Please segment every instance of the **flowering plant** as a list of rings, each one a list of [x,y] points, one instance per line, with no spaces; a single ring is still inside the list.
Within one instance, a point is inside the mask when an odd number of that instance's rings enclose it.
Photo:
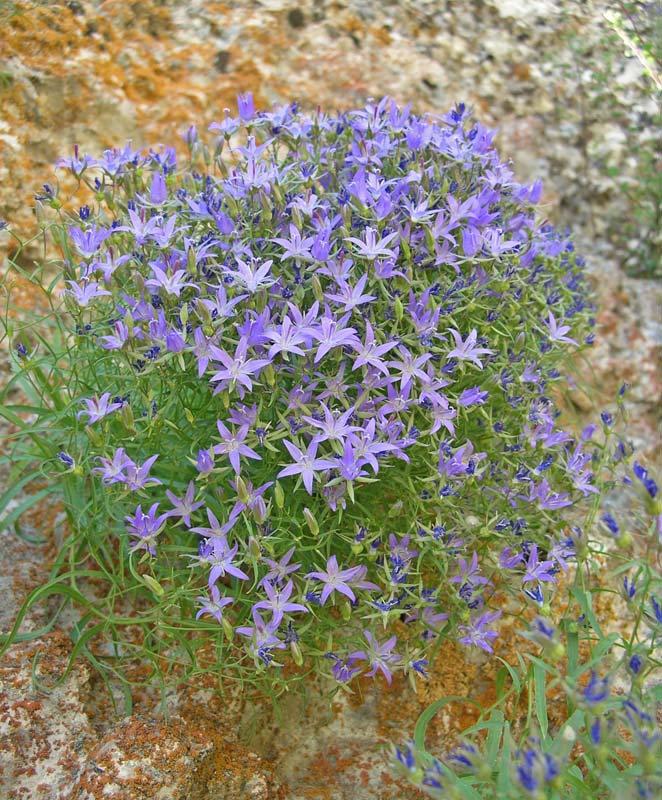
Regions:
[[[521,646],[497,674],[495,703],[479,709],[477,722],[462,733],[461,739],[440,758],[427,752],[425,740],[429,723],[444,705],[464,698],[443,697],[424,710],[416,726],[412,740],[392,749],[393,768],[432,798],[594,798],[632,797],[652,800],[662,793],[662,730],[660,726],[660,643],[662,620],[660,553],[662,549],[662,504],[657,483],[640,463],[624,458],[629,453],[621,441],[612,449],[613,435],[607,430],[607,442],[598,448],[607,463],[616,464],[617,484],[603,486],[602,512],[582,535],[566,590],[559,593],[550,614],[518,619]],[[616,608],[617,625],[613,625],[611,606]]]
[[[495,591],[509,589],[543,610],[577,543],[563,531],[563,510],[595,494],[590,454],[584,452],[594,426],[577,438],[559,428],[553,397],[565,384],[559,368],[579,343],[592,341],[583,264],[568,240],[534,217],[541,184],[519,185],[492,145],[493,133],[473,123],[462,104],[443,117],[421,117],[387,99],[341,115],[302,114],[295,104],[259,113],[247,94],[239,99],[239,114],[210,125],[216,139],[207,145],[193,126],[183,135],[189,158],[181,165],[172,146],[141,153],[129,147],[59,161],[95,199],[72,215],[51,186],[39,198],[40,213],[52,212],[47,226],[62,250],[62,284],[41,282],[54,307],[51,332],[34,345],[37,326],[8,320],[18,381],[32,395],[39,431],[8,403],[3,413],[23,430],[17,440],[26,482],[36,458],[63,493],[71,527],[47,587],[29,597],[13,635],[29,605],[47,594],[59,594],[87,609],[76,629],[76,649],[107,671],[139,655],[167,682],[204,672],[279,687],[312,669],[345,684],[358,674],[423,676],[434,648],[447,636],[491,653],[500,610]]]

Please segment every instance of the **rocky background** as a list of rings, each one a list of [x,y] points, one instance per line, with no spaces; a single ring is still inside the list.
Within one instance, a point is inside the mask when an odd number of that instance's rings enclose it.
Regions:
[[[630,120],[645,120],[655,113],[641,64],[611,40],[603,13],[616,4],[608,0],[259,0],[221,3],[208,0],[71,0],[67,2],[0,2],[0,217],[26,246],[17,254],[16,239],[0,230],[1,296],[28,312],[40,305],[39,291],[11,268],[10,258],[27,269],[39,255],[33,199],[44,183],[56,184],[53,163],[76,145],[93,155],[131,139],[134,147],[181,143],[180,134],[193,122],[201,130],[235,106],[236,93],[252,90],[258,107],[296,100],[305,108],[345,109],[387,94],[418,112],[445,112],[458,100],[469,104],[480,121],[497,128],[500,153],[511,158],[520,181],[544,180],[543,211],[553,223],[570,230],[589,264],[598,303],[596,343],[583,370],[596,407],[579,387],[568,400],[570,409],[591,417],[612,404],[621,382],[630,383],[631,439],[659,467],[662,331],[660,282],[629,279],[621,269],[625,256],[617,234],[633,211],[608,168],[626,177],[635,173],[638,146],[627,129]],[[14,647],[0,665],[0,796],[9,800],[133,799],[328,798],[332,800],[407,797],[386,773],[380,750],[384,742],[408,735],[425,704],[445,693],[486,698],[491,672],[451,651],[419,697],[400,684],[390,692],[361,686],[359,696],[335,704],[333,714],[322,701],[282,701],[285,723],[279,728],[264,697],[217,697],[204,685],[167,698],[168,721],[157,715],[157,700],[147,692],[135,699],[134,713],[117,722],[103,685],[81,662],[56,686],[65,669],[72,642],[55,630],[30,643]],[[28,546],[6,531],[0,537],[3,552],[1,629],[8,630],[19,603],[47,568],[62,520],[58,508],[43,507],[26,524],[43,543]],[[430,729],[440,743],[472,721],[466,709],[454,707]],[[24,629],[38,629],[45,622],[35,612],[26,619]]]

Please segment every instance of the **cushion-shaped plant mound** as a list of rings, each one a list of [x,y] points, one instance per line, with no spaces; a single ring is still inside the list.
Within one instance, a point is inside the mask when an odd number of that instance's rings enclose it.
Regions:
[[[141,153],[128,148],[61,161],[97,198],[74,216],[65,213],[52,189],[41,201],[57,210],[56,233],[65,255],[61,346],[37,355],[19,341],[16,363],[26,377],[52,359],[49,395],[59,398],[50,418],[50,463],[59,473],[74,529],[51,581],[95,586],[85,622],[114,645],[94,660],[113,667],[123,656],[147,653],[158,671],[180,662],[192,673],[206,665],[230,679],[281,681],[313,669],[347,682],[357,674],[424,673],[430,649],[446,635],[490,651],[499,612],[493,592],[508,587],[542,607],[575,545],[561,534],[563,510],[595,491],[584,442],[559,429],[552,394],[569,351],[588,340],[589,316],[582,265],[570,242],[534,217],[541,185],[520,185],[492,146],[492,133],[470,120],[462,105],[443,117],[420,117],[386,99],[349,113],[305,115],[293,105],[258,113],[249,96],[240,97],[239,114],[211,126],[217,138],[208,146],[193,127],[185,134],[189,161],[179,164],[173,147]]]

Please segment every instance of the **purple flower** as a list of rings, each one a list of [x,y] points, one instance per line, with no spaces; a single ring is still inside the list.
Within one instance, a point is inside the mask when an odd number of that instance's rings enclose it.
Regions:
[[[482,354],[493,354],[494,350],[477,346],[477,330],[474,328],[468,335],[464,342],[460,333],[454,329],[449,329],[455,341],[455,346],[446,356],[447,360],[454,358],[462,360],[469,360],[476,364],[482,371],[484,363],[477,357]]]
[[[554,574],[549,570],[555,566],[553,561],[547,560],[539,561],[538,556],[538,548],[536,544],[531,545],[526,571],[522,579],[524,584],[531,581],[543,581],[555,582]]]
[[[523,593],[539,606],[543,606],[544,602],[544,595],[543,590],[540,583],[532,588],[527,589],[523,589]]]
[[[609,678],[599,679],[595,671],[591,669],[591,675],[588,685],[584,688],[583,693],[584,699],[590,704],[599,703],[606,699],[610,693],[610,683]]]
[[[578,345],[577,341],[571,338],[566,336],[567,332],[571,330],[571,326],[567,325],[559,325],[556,320],[551,310],[550,309],[547,324],[549,331],[549,340],[557,342],[567,342],[576,345]]]
[[[72,295],[80,307],[87,307],[92,299],[103,296],[112,296],[111,292],[101,287],[97,281],[85,281],[81,284],[71,280],[65,282],[70,285],[70,289],[65,290],[65,293]]]
[[[134,462],[126,455],[124,448],[121,447],[116,449],[111,460],[101,457],[98,458],[102,466],[93,468],[92,472],[96,472],[101,473],[103,486],[108,486],[118,482],[126,482],[125,470],[131,465],[135,466]]]
[[[247,436],[248,432],[248,425],[241,426],[237,432],[233,433],[219,420],[217,420],[217,428],[222,439],[221,443],[214,445],[211,451],[216,455],[228,455],[231,464],[237,476],[241,472],[240,457],[242,455],[255,460],[261,460],[261,456],[248,446],[243,443]]]
[[[205,449],[199,449],[196,464],[198,472],[203,475],[209,474],[214,468],[213,450]]]
[[[237,95],[237,103],[239,115],[242,121],[247,122],[251,121],[255,116],[255,110],[254,101],[252,93],[250,91]]]
[[[389,376],[389,369],[380,357],[398,345],[397,341],[391,341],[377,346],[375,341],[373,327],[367,320],[365,340],[362,344],[359,340],[353,346],[359,356],[353,360],[352,372],[362,366],[370,366]]]
[[[215,361],[220,361],[224,368],[215,373],[211,378],[211,382],[218,382],[221,389],[232,387],[235,382],[252,391],[252,382],[250,376],[259,371],[272,362],[268,359],[247,359],[248,341],[242,337],[237,346],[234,356],[230,356],[227,352],[213,345],[208,346]]]
[[[403,567],[414,558],[419,555],[419,551],[409,547],[412,535],[408,534],[398,541],[396,535],[392,533],[389,536],[389,556],[393,565]]]
[[[323,402],[321,406],[323,410],[324,418],[324,422],[308,416],[304,416],[303,419],[314,427],[319,429],[322,432],[315,434],[312,441],[319,442],[334,440],[344,442],[346,437],[352,432],[362,430],[358,427],[347,423],[354,413],[354,409],[351,408],[341,414],[334,414]]]
[[[627,664],[628,668],[634,675],[638,675],[644,665],[644,661],[640,655],[635,653],[628,659]]]
[[[348,237],[344,240],[353,243],[356,247],[360,256],[369,260],[374,260],[379,257],[389,257],[396,258],[396,252],[386,246],[399,237],[399,232],[394,232],[383,237],[377,240],[377,231],[373,228],[367,227],[364,232],[364,239],[360,239],[355,237]]]
[[[369,646],[367,651],[357,651],[349,656],[350,659],[363,659],[368,661],[372,668],[370,672],[366,673],[366,677],[372,677],[379,671],[383,674],[389,685],[392,683],[392,677],[390,669],[390,665],[397,665],[401,663],[401,657],[396,653],[392,652],[397,642],[397,637],[394,635],[385,642],[380,644],[370,631],[364,630],[364,634]]]
[[[524,560],[524,556],[522,552],[514,553],[513,551],[513,547],[507,546],[502,551],[500,555],[499,562],[500,567],[507,569],[513,569],[520,564]]]
[[[194,502],[195,488],[193,481],[190,481],[188,485],[187,490],[183,498],[179,498],[172,492],[166,489],[166,496],[173,505],[173,509],[167,513],[167,517],[180,517],[189,529],[191,525],[190,515],[196,510],[204,505],[204,501]]]
[[[74,226],[69,226],[69,233],[71,240],[81,256],[85,259],[89,259],[95,254],[99,247],[113,232],[107,229],[98,229],[94,226],[88,230],[84,231]]]
[[[106,342],[101,346],[105,349],[112,350],[121,350],[129,339],[129,330],[126,324],[120,321],[114,322],[114,335],[100,337],[101,341]]]
[[[263,580],[263,583],[268,581],[279,585],[288,575],[300,569],[301,564],[296,564],[290,565],[289,562],[295,551],[295,547],[291,547],[279,561],[266,558],[262,560],[271,568]]]
[[[220,624],[222,621],[222,613],[225,606],[232,604],[234,598],[230,597],[225,597],[221,598],[218,585],[215,584],[211,586],[211,599],[204,596],[199,596],[196,598],[202,605],[195,618],[199,619],[202,615],[207,614],[214,616]]]
[[[293,324],[289,316],[285,316],[279,328],[268,329],[265,333],[266,337],[273,342],[267,354],[271,360],[279,352],[292,353],[304,356],[306,351],[298,345],[307,346],[307,337],[306,333],[310,333],[308,328],[303,329]]]
[[[489,394],[487,390],[482,390],[480,387],[476,386],[464,390],[458,399],[458,404],[463,407],[467,407],[474,404],[479,404],[481,405],[485,403]]]
[[[186,270],[180,269],[173,272],[164,270],[155,262],[150,262],[150,264],[154,277],[145,281],[145,285],[157,289],[163,288],[167,294],[179,297],[182,290],[186,287],[191,287],[198,288],[196,284],[190,281],[184,279],[191,276]]]
[[[459,625],[458,629],[468,632],[458,640],[462,643],[475,645],[489,653],[494,653],[491,643],[498,635],[498,631],[490,630],[487,627],[497,620],[501,615],[500,611],[491,612],[487,611],[479,615],[472,617],[469,625]]]
[[[478,561],[478,555],[474,550],[470,563],[462,557],[457,557],[457,563],[460,570],[459,574],[454,576],[449,579],[449,583],[470,584],[471,586],[486,585],[489,583],[488,579],[479,574],[480,567]]]
[[[202,302],[207,308],[211,314],[215,314],[220,318],[232,318],[235,314],[234,307],[249,296],[244,293],[228,300],[225,287],[222,285],[217,288],[214,296],[214,300],[207,298],[202,298],[197,302]]]
[[[267,609],[273,612],[272,624],[279,625],[286,613],[301,611],[308,614],[308,609],[303,604],[288,602],[292,594],[294,587],[292,580],[290,580],[281,591],[277,588],[269,581],[263,581],[262,585],[267,595],[268,600],[259,601],[253,605],[253,609]]]
[[[312,260],[311,249],[317,238],[313,236],[303,238],[299,229],[291,222],[289,226],[290,239],[278,237],[270,240],[285,248],[285,252],[280,256],[281,262],[290,259],[300,259],[308,261]]]
[[[149,475],[149,471],[154,462],[158,459],[159,455],[157,454],[147,459],[142,465],[138,466],[132,461],[126,465],[126,477],[125,481],[131,490],[133,491],[150,486],[163,483],[158,479]]]
[[[462,244],[465,256],[471,259],[477,253],[480,247],[480,232],[475,226],[470,225],[467,227],[462,229]]]
[[[74,156],[67,158],[61,158],[57,160],[56,167],[66,167],[78,177],[89,167],[93,167],[102,164],[88,154],[84,154],[82,158],[79,157],[79,152],[78,145],[74,145]]]
[[[123,403],[114,401],[110,402],[110,392],[106,392],[100,398],[94,397],[90,399],[84,399],[82,402],[86,403],[87,408],[77,413],[77,418],[84,414],[88,415],[87,425],[93,424],[107,415],[122,407]]]
[[[612,515],[608,513],[606,513],[601,516],[601,519],[605,524],[608,529],[613,535],[617,535],[619,532],[619,527],[616,521]]]
[[[75,466],[75,461],[70,455],[63,451],[59,451],[57,455],[61,462],[70,469],[73,469]]]
[[[238,269],[235,271],[226,269],[225,274],[233,278],[246,289],[251,295],[264,288],[271,287],[277,280],[269,275],[273,262],[272,260],[268,260],[261,264],[255,260],[249,265],[241,259],[237,258]]]
[[[351,655],[347,658],[343,660],[336,653],[327,653],[324,657],[334,661],[332,672],[335,679],[341,683],[347,683],[352,680],[355,676],[361,672],[361,667],[355,666],[355,662],[362,660],[355,655]]]
[[[165,179],[163,174],[159,169],[154,173],[150,187],[150,202],[155,205],[159,205],[165,202],[167,198],[167,191]]]
[[[231,575],[241,580],[249,580],[249,576],[232,563],[238,551],[238,543],[231,549],[224,534],[208,539],[201,547],[199,556],[190,556],[201,563],[205,563],[212,566],[208,577],[208,583],[211,588],[221,576]]]
[[[532,747],[524,751],[517,751],[516,756],[519,762],[516,768],[516,774],[521,786],[529,796],[541,795],[540,789],[542,784],[548,784],[558,776],[560,771],[559,765],[552,755]],[[530,739],[531,744],[538,745],[537,740]]]
[[[168,352],[179,353],[183,351],[186,347],[185,341],[181,333],[176,330],[170,330],[166,332],[165,343]]]
[[[634,474],[640,481],[651,499],[655,499],[658,493],[658,488],[657,484],[653,479],[649,477],[648,471],[637,462],[634,462],[633,469]]]
[[[236,518],[231,517],[225,525],[221,526],[219,521],[211,510],[207,507],[207,514],[209,522],[209,527],[204,527],[200,526],[191,528],[190,530],[206,538],[220,537],[221,538],[225,537],[235,524]]]
[[[304,453],[295,445],[287,440],[283,440],[283,443],[296,463],[288,465],[277,474],[277,478],[292,475],[296,475],[300,474],[307,492],[312,495],[312,487],[316,471],[322,471],[334,468],[336,466],[336,462],[329,459],[316,457],[318,446],[318,441],[314,440],[309,443],[306,453]]]
[[[255,518],[259,520],[264,520],[267,515],[266,505],[263,498],[263,494],[269,487],[273,485],[273,481],[269,481],[257,488],[254,488],[252,481],[246,481],[244,485],[245,493],[244,499],[238,499],[230,512],[230,519],[234,518],[247,509],[250,509],[253,513]],[[231,487],[237,491],[237,485],[234,481],[230,481]]]
[[[403,359],[399,361],[391,361],[387,362],[387,366],[395,368],[400,372],[401,382],[401,389],[407,387],[413,380],[416,377],[424,383],[428,384],[428,375],[420,368],[433,357],[431,353],[424,353],[416,358],[404,345],[399,345],[398,349]]]
[[[327,305],[325,315],[321,318],[319,326],[311,330],[311,334],[319,343],[314,361],[315,365],[329,352],[334,348],[341,347],[346,345],[354,347],[358,342],[355,329],[344,327],[350,315],[348,313],[339,320],[334,319],[331,315],[330,310]]]
[[[362,294],[369,275],[364,274],[354,286],[350,286],[347,282],[341,281],[340,286],[341,294],[324,294],[327,299],[343,304],[343,311],[349,311],[365,303],[369,303],[377,299],[375,295]]]
[[[133,516],[129,515],[125,517],[127,524],[127,530],[133,537],[137,537],[135,541],[130,542],[130,546],[133,550],[140,549],[144,549],[152,555],[156,555],[156,551],[154,545],[154,540],[162,530],[167,519],[168,514],[162,514],[157,516],[158,502],[155,502],[150,508],[147,514],[143,513],[141,505],[138,505]]]
[[[552,492],[547,480],[543,479],[541,483],[537,486],[533,483],[529,495],[526,499],[530,502],[539,501],[539,505],[541,509],[545,509],[556,510],[573,504],[569,494],[561,494]]]
[[[175,227],[177,220],[177,216],[172,216],[166,221],[158,217],[149,221],[154,223],[151,227],[149,233],[149,237],[156,243],[159,248],[164,249],[168,248],[176,232]]]
[[[225,109],[225,119],[220,123],[216,122],[212,122],[209,126],[208,130],[216,130],[221,131],[226,138],[228,138],[241,126],[241,122],[239,118],[231,117],[229,109]]]
[[[328,559],[326,572],[320,571],[316,571],[306,574],[305,578],[314,578],[324,583],[324,587],[321,594],[321,604],[324,605],[327,599],[337,591],[349,598],[352,602],[356,600],[354,593],[348,584],[351,579],[356,576],[357,567],[344,570],[339,570],[337,559],[335,554]]]
[[[279,625],[272,619],[269,623],[265,623],[258,611],[253,610],[253,626],[240,626],[235,629],[237,633],[249,637],[251,641],[250,649],[253,654],[262,661],[265,665],[269,665],[273,659],[272,650],[286,648],[286,644],[275,635]]]

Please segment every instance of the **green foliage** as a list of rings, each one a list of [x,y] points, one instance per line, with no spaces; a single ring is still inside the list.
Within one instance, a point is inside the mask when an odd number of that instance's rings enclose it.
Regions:
[[[457,698],[440,698],[420,716],[411,741],[393,749],[393,768],[432,798],[480,799],[591,800],[616,798],[658,798],[662,790],[662,731],[660,727],[662,659],[662,572],[660,568],[662,520],[662,506],[656,484],[636,461],[632,473],[619,461],[619,472],[637,491],[620,515],[622,534],[618,548],[607,542],[597,526],[581,549],[565,597],[559,591],[548,617],[532,621],[515,664],[504,661],[496,682],[496,700],[489,708],[481,708],[478,722],[463,733],[456,747],[440,756],[426,750],[426,731],[440,708]],[[605,493],[603,503],[608,505],[610,494]],[[555,713],[549,714],[553,697]]]

